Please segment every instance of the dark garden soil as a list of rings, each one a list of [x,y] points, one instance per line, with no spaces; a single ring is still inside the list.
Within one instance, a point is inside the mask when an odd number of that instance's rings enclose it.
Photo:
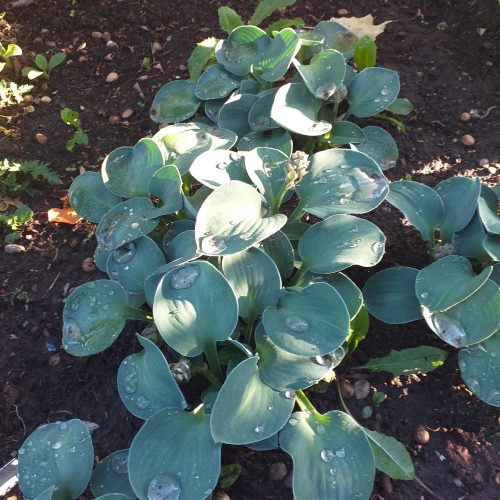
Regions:
[[[10,131],[11,136],[0,135],[0,157],[51,161],[63,181],[59,188],[46,189],[40,197],[21,200],[35,209],[35,220],[21,236],[26,253],[0,255],[0,417],[0,465],[12,459],[27,434],[43,423],[76,417],[100,425],[93,434],[96,456],[101,459],[116,449],[127,447],[141,422],[126,411],[119,398],[115,382],[118,365],[125,356],[138,350],[133,324],[112,347],[101,354],[83,359],[72,357],[61,348],[61,316],[64,298],[72,288],[101,276],[98,271],[84,272],[81,261],[94,254],[93,225],[82,222],[75,225],[47,223],[47,209],[59,206],[73,178],[82,170],[99,170],[102,157],[118,146],[130,145],[155,129],[147,110],[158,87],[177,77],[186,78],[186,60],[195,42],[211,35],[219,35],[216,8],[227,3],[246,15],[257,2],[221,2],[217,0],[78,0],[75,17],[69,17],[71,6],[69,0],[38,0],[33,6],[9,11],[0,33],[0,41],[16,41],[25,51],[52,53],[64,50],[68,56],[67,64],[55,70],[48,87],[36,79],[32,114],[23,105],[1,110],[0,125]],[[349,9],[349,15],[360,16],[372,13],[377,21],[394,20],[378,40],[378,64],[399,71],[403,95],[413,102],[416,110],[407,121],[407,134],[400,134],[385,122],[398,143],[401,161],[387,175],[394,181],[407,174],[431,186],[451,175],[479,176],[483,181],[498,182],[500,168],[500,11],[496,0],[363,0],[355,1],[300,0],[288,11],[289,17],[302,16],[310,26],[337,14],[338,9]],[[387,400],[365,421],[360,412],[371,400],[346,400],[351,412],[366,425],[398,438],[406,445],[414,460],[418,481],[391,481],[379,473],[374,490],[375,499],[492,499],[500,497],[500,412],[477,399],[464,387],[457,368],[456,353],[451,349],[445,365],[427,376],[393,377],[386,373],[372,374],[351,369],[369,358],[387,354],[391,350],[424,345],[444,346],[422,322],[393,327],[373,320],[368,336],[340,375],[352,381],[366,377],[373,389],[387,393]],[[234,499],[291,499],[290,478],[275,481],[270,476],[270,466],[281,461],[291,471],[291,462],[284,452],[254,452],[242,447],[226,447],[223,456],[224,463],[239,463],[243,474],[227,494]],[[404,265],[419,267],[427,264],[426,249],[413,229],[401,223],[401,215],[385,203],[369,216],[388,235],[387,254],[381,266]],[[59,119],[59,111],[66,106],[80,111],[83,127],[88,131],[89,145],[68,153],[64,147],[71,130]],[[310,394],[320,411],[341,408],[334,384],[323,393]],[[413,439],[416,426],[424,425],[430,434],[430,442],[421,445]],[[356,269],[349,275],[361,286],[375,270]],[[104,40],[91,37],[94,31],[109,32],[116,46],[108,48]],[[463,134],[472,134],[477,145],[465,148],[459,140]],[[473,110],[483,117],[461,122],[460,113]],[[153,69],[141,70],[141,62],[145,56],[154,57]],[[104,81],[113,70],[120,78],[110,85]],[[44,146],[34,139],[38,132],[48,137]],[[127,120],[120,117],[127,108],[134,112]],[[52,97],[49,104],[38,101],[43,96]],[[155,42],[160,44],[154,55],[150,53]]]

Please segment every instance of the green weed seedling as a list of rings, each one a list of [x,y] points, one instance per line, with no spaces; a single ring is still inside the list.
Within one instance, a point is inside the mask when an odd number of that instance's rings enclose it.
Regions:
[[[9,43],[6,48],[1,42],[0,45],[0,58],[3,59],[3,62],[0,62],[0,72],[6,67],[11,67],[12,63],[11,58],[22,55],[22,51],[21,47],[13,43]]]
[[[49,60],[42,54],[37,54],[34,60],[36,67],[26,67],[22,69],[22,75],[27,77],[30,80],[32,80],[42,76],[47,80],[49,80],[51,76],[53,69],[60,65],[65,61],[66,57],[66,53],[57,53],[52,56]]]
[[[76,145],[88,145],[88,135],[83,129],[81,125],[81,121],[79,117],[79,113],[69,108],[64,108],[60,114],[61,118],[65,124],[70,126],[74,128],[74,132],[71,138],[67,141],[66,145],[66,149],[71,153]]]

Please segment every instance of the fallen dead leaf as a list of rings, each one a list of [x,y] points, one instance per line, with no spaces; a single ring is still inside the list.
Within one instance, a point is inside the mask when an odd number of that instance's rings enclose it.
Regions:
[[[387,24],[395,21],[392,20],[386,21],[376,25],[374,23],[374,18],[370,13],[366,16],[362,17],[341,17],[337,18],[333,17],[330,19],[340,24],[359,37],[368,36],[373,40],[384,31]]]
[[[58,222],[59,223],[75,224],[79,222],[82,218],[71,208],[51,208],[48,212],[48,221],[52,223]]]
[[[9,206],[11,205],[17,208],[21,208],[25,205],[18,199],[12,199],[7,197],[3,197],[1,198],[0,199],[0,212],[4,212],[4,211],[8,210]]]

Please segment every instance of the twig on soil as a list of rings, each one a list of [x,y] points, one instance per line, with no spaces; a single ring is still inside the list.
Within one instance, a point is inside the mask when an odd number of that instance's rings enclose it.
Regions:
[[[414,480],[415,480],[420,487],[421,487],[434,498],[435,498],[438,500],[444,500],[443,498],[432,490],[426,485],[416,476],[415,476]]]
[[[50,291],[53,287],[60,276],[61,274],[61,272],[59,272],[50,286],[47,290],[48,291]]]
[[[23,439],[26,435],[26,427],[24,421],[20,415],[18,409],[17,405],[13,404],[14,410],[15,408],[15,413],[17,417],[21,423],[23,428]]]

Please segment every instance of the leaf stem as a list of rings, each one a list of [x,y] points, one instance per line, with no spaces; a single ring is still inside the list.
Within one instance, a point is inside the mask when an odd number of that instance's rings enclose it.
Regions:
[[[252,339],[253,328],[255,323],[256,318],[256,314],[255,313],[251,313],[246,324],[244,338],[244,340],[247,345],[251,345]]]
[[[221,387],[221,382],[213,373],[208,367],[207,365],[202,366],[204,367],[199,367],[193,364],[191,366],[191,372],[194,374],[199,374],[205,377],[212,385],[218,389]]]
[[[292,213],[290,215],[288,218],[288,223],[299,221],[302,216],[303,216],[304,212],[302,203],[299,200],[299,203]]]
[[[339,380],[336,376],[336,382],[339,396],[341,404],[343,408],[348,415],[355,420],[353,416],[346,405],[341,392]]]
[[[296,402],[302,411],[316,415],[320,415],[311,402],[302,390],[298,390],[295,395],[296,397]]]
[[[125,315],[127,319],[145,321],[152,321],[153,319],[151,312],[145,311],[141,309],[134,308],[130,306],[126,306],[125,311]]]
[[[211,371],[214,376],[218,379],[221,384],[224,380],[224,376],[222,372],[218,356],[216,341],[210,341],[205,343],[204,349],[204,353]]]
[[[289,284],[289,286],[300,286],[302,282],[303,277],[309,268],[309,266],[303,262],[302,263],[300,267],[294,275],[293,278]]]

